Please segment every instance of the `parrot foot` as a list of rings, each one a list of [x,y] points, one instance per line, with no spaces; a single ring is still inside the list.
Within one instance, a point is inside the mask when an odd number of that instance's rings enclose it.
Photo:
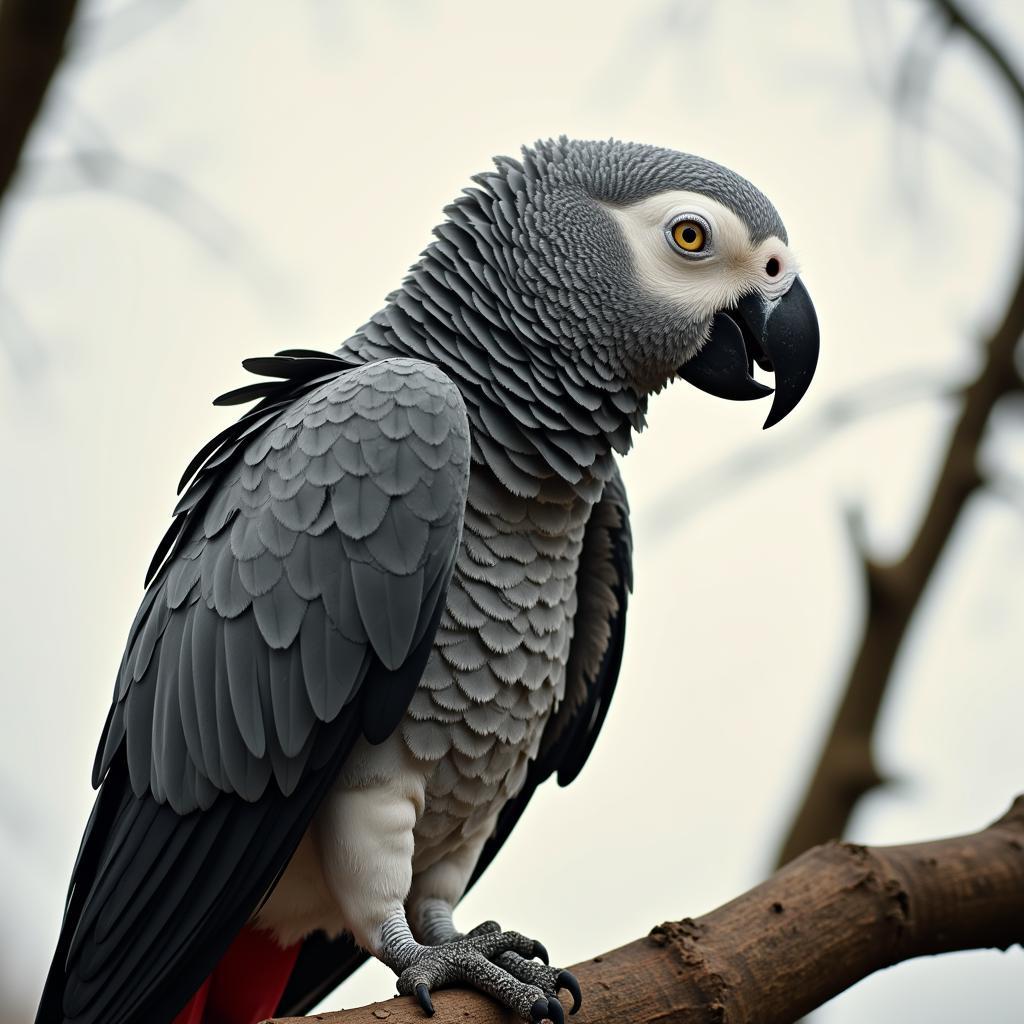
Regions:
[[[582,995],[579,983],[573,974],[567,970],[549,966],[547,960],[546,951],[542,948],[536,953],[544,962],[539,964],[534,960],[525,959],[513,951],[508,951],[495,958],[495,963],[521,982],[541,988],[550,999],[555,999],[557,993],[563,989],[568,990],[573,999],[573,1005],[569,1012],[574,1015],[580,1008],[582,1001]]]
[[[430,991],[447,986],[464,984],[490,995],[527,1021],[549,1020],[554,1024],[564,1024],[564,1013],[556,992],[564,987],[573,995],[573,1013],[580,1007],[580,992],[578,982],[570,973],[533,961],[536,956],[548,959],[543,945],[516,932],[501,932],[493,922],[485,922],[463,938],[430,947],[419,947],[412,960],[399,975],[397,989],[402,995],[415,995],[427,1015],[434,1013]]]

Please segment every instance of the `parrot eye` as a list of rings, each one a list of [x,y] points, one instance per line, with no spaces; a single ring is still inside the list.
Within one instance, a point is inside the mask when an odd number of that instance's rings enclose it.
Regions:
[[[710,238],[710,228],[706,222],[692,214],[687,214],[671,222],[666,232],[671,243],[678,250],[687,255],[698,255],[705,252]]]

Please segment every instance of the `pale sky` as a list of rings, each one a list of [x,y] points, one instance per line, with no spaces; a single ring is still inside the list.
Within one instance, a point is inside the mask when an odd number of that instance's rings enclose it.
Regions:
[[[636,584],[620,686],[593,758],[572,788],[544,787],[492,868],[458,911],[466,928],[488,917],[538,937],[566,965],[641,935],[663,919],[703,914],[766,874],[836,700],[863,606],[843,510],[860,510],[874,552],[896,554],[914,527],[954,408],[927,395],[968,375],[1017,263],[1022,192],[1020,129],[1002,91],[962,40],[944,51],[930,101],[927,137],[894,119],[886,90],[923,7],[907,0],[747,2],[520,0],[513,6],[420,0],[168,3],[169,17],[134,38],[125,3],[87,3],[90,31],[59,79],[29,155],[33,169],[0,222],[0,411],[4,429],[0,538],[2,642],[0,778],[0,989],[16,1024],[30,1019],[58,928],[65,887],[92,797],[88,771],[148,559],[167,522],[180,469],[233,412],[210,407],[214,395],[245,381],[240,359],[292,346],[334,348],[376,310],[426,242],[442,208],[491,157],[543,136],[620,137],[701,153],[743,172],[771,197],[783,216],[822,323],[822,362],[808,398],[784,424],[762,434],[763,407],[718,402],[680,383],[653,401],[650,426],[622,467],[634,510]],[[849,836],[886,844],[973,831],[999,815],[1024,785],[1019,639],[1024,625],[1024,419],[1021,407],[1002,409],[984,457],[1009,496],[974,499],[907,642],[879,730],[879,761],[900,783],[863,801]],[[1024,999],[1024,955],[1019,948],[905,964],[866,980],[816,1015],[821,1024],[1018,1022]],[[831,399],[895,374],[906,402],[824,437],[820,418]],[[352,1006],[393,993],[391,972],[371,964],[324,1004]],[[1024,55],[1024,15],[1013,0],[981,5],[1014,56]],[[81,183],[68,161],[99,148],[124,161],[99,188]],[[722,490],[708,486],[717,465],[744,452],[744,470]]]

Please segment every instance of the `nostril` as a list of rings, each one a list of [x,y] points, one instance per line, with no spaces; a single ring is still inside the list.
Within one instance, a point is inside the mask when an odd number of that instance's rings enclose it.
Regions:
[[[774,277],[778,275],[781,268],[779,260],[775,257],[771,257],[767,262],[765,269],[769,277]]]

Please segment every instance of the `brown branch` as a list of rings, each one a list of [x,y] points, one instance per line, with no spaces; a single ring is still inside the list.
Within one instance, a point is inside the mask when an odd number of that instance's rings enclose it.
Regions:
[[[1024,941],[1024,797],[1019,797],[1005,816],[980,833],[914,845],[874,848],[832,842],[810,851],[760,885],[701,918],[663,924],[646,937],[572,967],[585,993],[577,1024],[620,1024],[624,1021],[656,1021],[660,1024],[721,1024],[726,1021],[756,1021],[760,1024],[788,1024],[877,970],[914,957],[967,949],[1008,947]],[[423,1024],[422,1012],[412,998],[398,998],[357,1009],[288,1020],[337,1024]],[[512,1017],[484,996],[459,989],[435,995],[436,1020],[478,1024],[510,1024]]]
[[[860,643],[848,676],[840,704],[808,788],[777,860],[783,864],[813,845],[842,834],[857,800],[882,781],[872,755],[872,738],[880,707],[906,632],[968,499],[982,483],[976,460],[991,412],[1001,398],[1023,386],[1015,361],[1016,350],[1024,329],[1024,256],[1017,281],[1001,322],[984,345],[984,365],[976,378],[964,391],[961,413],[952,434],[923,519],[905,555],[899,561],[883,565],[863,556],[868,605]],[[1001,74],[1024,111],[1024,85],[993,40],[978,27],[950,0],[933,0],[950,24],[975,41]]]
[[[48,87],[64,54],[66,37],[74,15],[77,0],[5,0],[0,6],[0,198],[5,194],[13,178],[28,134],[38,114]]]

